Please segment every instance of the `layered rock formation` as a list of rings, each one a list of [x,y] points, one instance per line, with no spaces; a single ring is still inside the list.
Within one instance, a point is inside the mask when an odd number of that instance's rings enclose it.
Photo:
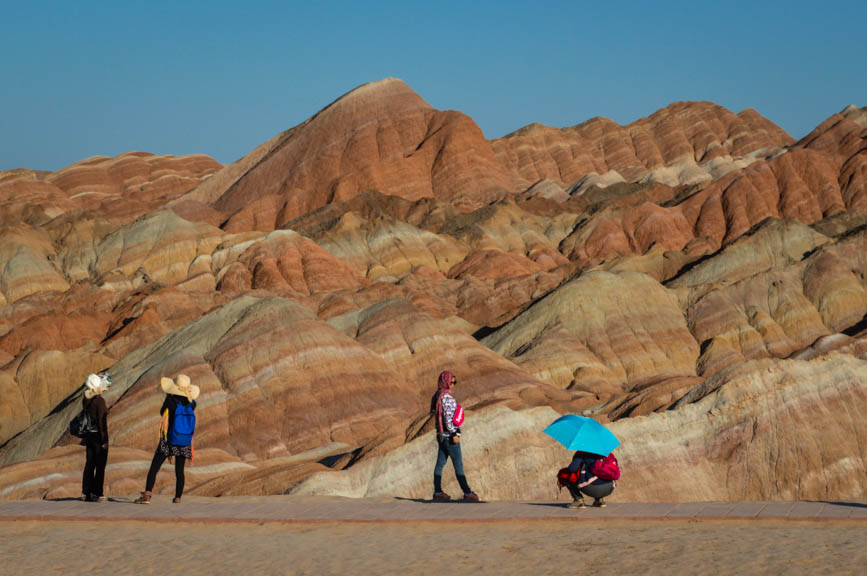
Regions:
[[[187,200],[211,204],[228,218],[225,227],[231,231],[255,229],[266,231],[281,227],[290,220],[335,201],[347,200],[369,189],[413,200],[434,197],[446,199],[462,207],[475,208],[514,189],[513,177],[498,162],[480,130],[471,119],[457,112],[441,112],[433,109],[399,79],[387,79],[362,86],[343,96],[302,124],[286,131],[238,163],[247,169],[233,171],[232,177],[218,179],[214,185],[190,194]]]
[[[836,355],[813,361],[760,361],[745,364],[710,380],[682,400],[677,410],[616,421],[608,426],[624,442],[617,452],[623,473],[612,498],[625,501],[860,500],[865,492],[863,474],[867,460],[864,441],[867,434],[864,346],[859,357]],[[465,468],[472,485],[491,499],[547,500],[559,499],[554,473],[571,459],[571,453],[539,431],[560,415],[548,407],[515,411],[498,406],[470,413],[462,442]],[[336,494],[352,497],[396,495],[412,498],[429,498],[429,472],[435,456],[434,440],[429,433],[377,459],[360,463],[342,472],[317,472],[293,489],[294,494]],[[445,490],[460,493],[456,482],[447,476]],[[518,445],[520,449],[503,455],[504,447]]]
[[[630,389],[638,384],[678,376],[693,376],[699,348],[688,329],[677,298],[650,277],[634,272],[613,273],[602,271],[590,271],[563,286],[483,341],[487,346],[526,368],[543,380],[564,388],[574,387],[594,392],[602,401],[613,393]]]
[[[621,126],[606,118],[595,118],[573,127],[557,129],[538,124],[530,125],[491,143],[504,165],[516,170],[522,177],[531,182],[547,179],[565,186],[571,186],[590,176],[596,184],[645,179],[670,185],[691,184],[713,179],[729,171],[742,168],[759,156],[792,143],[792,137],[751,109],[735,114],[710,102],[678,102],[627,126]]]
[[[73,210],[91,211],[110,216],[113,220],[126,222],[161,206],[197,186],[205,179],[220,170],[222,165],[205,155],[173,156],[161,156],[140,152],[129,152],[116,157],[92,157],[52,173],[37,172],[24,170],[3,172],[0,178],[0,223],[5,224],[22,220],[31,224],[42,225],[66,212]]]
[[[199,494],[319,493],[426,497],[433,456],[429,402],[440,370],[458,374],[457,398],[468,411],[464,449],[472,485],[487,498],[554,498],[552,474],[569,456],[540,430],[560,413],[584,413],[609,424],[624,443],[617,453],[626,470],[616,496],[627,499],[864,499],[865,493],[864,423],[867,353],[867,152],[863,148],[867,111],[849,106],[797,142],[751,109],[735,114],[710,103],[677,103],[624,127],[602,118],[561,130],[534,125],[492,142],[461,112],[435,110],[401,81],[391,79],[362,86],[225,168],[205,156],[168,157],[136,152],[88,159],[53,173],[19,170],[0,172],[0,498],[77,496],[84,452],[65,431],[79,404],[85,374],[108,368],[116,385],[106,394],[112,442],[107,489],[115,495],[139,490],[156,441],[161,376],[187,372],[199,387],[196,465],[189,470],[187,490]]]

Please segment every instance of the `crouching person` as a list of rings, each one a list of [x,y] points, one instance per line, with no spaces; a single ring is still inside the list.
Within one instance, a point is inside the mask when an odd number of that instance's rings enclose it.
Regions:
[[[567,505],[568,508],[585,508],[584,495],[594,498],[593,507],[606,507],[604,498],[609,496],[616,486],[616,480],[619,476],[619,468],[615,457],[611,454],[605,457],[585,452],[577,451],[574,455],[569,467],[562,470],[558,474],[558,482],[561,486],[566,486],[573,498],[572,502]]]

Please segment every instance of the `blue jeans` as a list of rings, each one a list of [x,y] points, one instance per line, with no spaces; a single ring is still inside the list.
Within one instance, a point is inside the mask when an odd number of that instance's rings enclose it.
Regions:
[[[463,468],[461,447],[459,443],[455,444],[450,443],[451,438],[438,436],[438,448],[437,459],[434,474],[434,488],[435,492],[442,492],[441,483],[441,476],[447,460],[451,457],[457,479],[464,493],[468,494],[472,492],[465,477]]]

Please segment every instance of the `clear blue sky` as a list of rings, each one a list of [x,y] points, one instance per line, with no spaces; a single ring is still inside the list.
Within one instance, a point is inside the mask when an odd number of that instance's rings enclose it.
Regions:
[[[460,110],[471,116],[491,139],[535,121],[558,127],[576,124],[599,114],[625,124],[678,100],[712,100],[736,112],[751,106],[798,138],[849,103],[867,106],[867,2],[660,2],[409,2],[197,2],[0,1],[0,170],[19,167],[54,170],[92,155],[115,155],[132,149],[163,154],[205,153],[224,163],[234,161],[270,137],[302,121],[356,85],[391,76],[401,78],[435,108]]]

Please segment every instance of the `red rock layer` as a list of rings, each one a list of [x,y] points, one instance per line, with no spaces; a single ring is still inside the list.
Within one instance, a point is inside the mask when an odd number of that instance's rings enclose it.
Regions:
[[[833,155],[837,159],[839,172],[838,183],[846,205],[859,210],[867,210],[867,154],[864,147],[864,142],[867,137],[867,111],[850,106],[841,113],[833,115],[797,144],[807,149],[823,151]]]
[[[576,126],[560,130],[537,124],[530,125],[491,143],[499,159],[526,180],[532,182],[548,179],[569,187],[591,172],[599,174],[614,170],[628,181],[643,177],[647,171],[687,158],[700,164],[725,155],[737,157],[757,150],[788,145],[793,141],[784,131],[751,109],[735,114],[710,102],[678,102],[624,127],[607,118],[595,118]]]
[[[211,192],[219,196],[214,206],[229,217],[225,227],[229,232],[254,229],[270,231],[299,216],[332,202],[350,199],[368,189],[413,200],[436,196],[471,210],[515,188],[512,177],[499,163],[481,131],[470,118],[457,112],[434,110],[400,80],[389,79],[359,87],[342,97],[305,122],[274,139],[267,154],[226,189]]]
[[[115,157],[93,157],[52,173],[37,173],[30,171],[13,171],[0,181],[0,224],[21,221],[41,225],[63,213],[75,210],[98,211],[103,217],[115,221],[129,221],[156,208],[194,188],[208,176],[218,171],[222,165],[205,155],[173,156],[161,156],[140,152],[129,152]]]
[[[847,210],[861,210],[867,203],[867,189],[861,187],[856,178],[847,179],[840,171],[841,164],[837,157],[814,149],[795,148],[767,161],[758,161],[743,169],[730,173],[694,192],[679,204],[661,206],[650,201],[622,209],[610,208],[594,215],[560,246],[571,259],[596,263],[610,258],[634,253],[643,254],[655,244],[669,250],[691,252],[694,258],[713,251],[747,233],[752,227],[768,218],[794,218],[806,223],[813,223]],[[843,168],[867,160],[867,151],[847,161]]]

